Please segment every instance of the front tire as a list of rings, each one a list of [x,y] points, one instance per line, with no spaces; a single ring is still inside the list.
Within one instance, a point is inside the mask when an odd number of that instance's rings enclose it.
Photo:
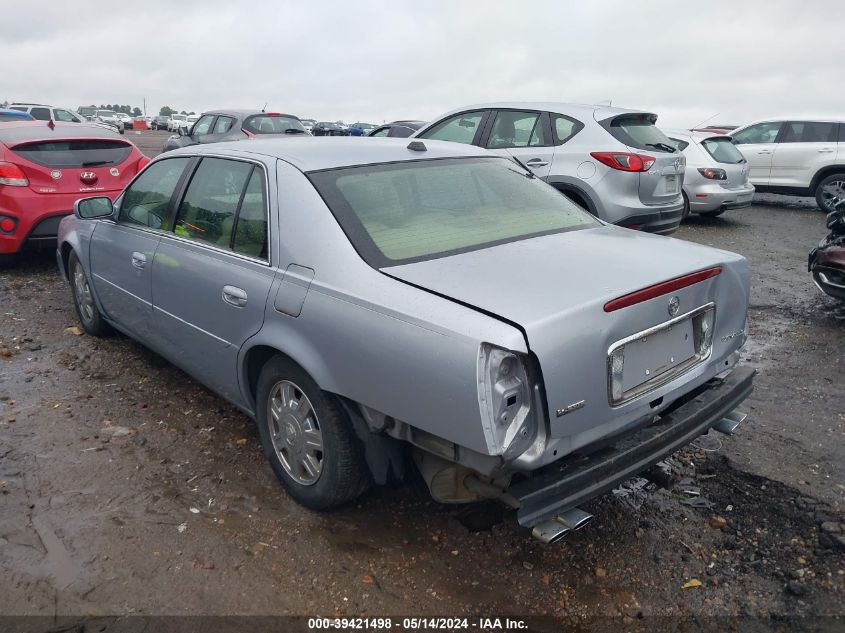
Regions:
[[[109,333],[111,329],[103,318],[96,305],[87,276],[75,252],[71,251],[68,262],[68,269],[74,305],[78,317],[84,331],[90,335],[100,337]]]
[[[257,389],[257,422],[263,450],[278,478],[292,497],[302,505],[315,510],[326,510],[348,503],[362,494],[371,485],[371,477],[363,455],[363,449],[345,412],[331,395],[321,390],[309,375],[292,361],[280,355],[267,362],[260,374]]]
[[[682,191],[683,201],[684,205],[682,215],[681,222],[684,222],[688,217],[690,213],[690,206],[689,199],[686,193]]]
[[[845,173],[839,172],[827,176],[820,181],[817,186],[815,192],[815,198],[818,206],[825,214],[845,207]]]

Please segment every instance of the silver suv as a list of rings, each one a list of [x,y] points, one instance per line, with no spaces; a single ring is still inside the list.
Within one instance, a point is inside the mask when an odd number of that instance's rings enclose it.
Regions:
[[[665,234],[674,233],[681,221],[684,208],[682,193],[685,164],[685,157],[655,125],[657,116],[650,113],[602,106],[559,103],[528,103],[508,102],[475,105],[454,110],[435,119],[416,133],[415,137],[450,141],[477,145],[517,159],[535,173],[588,211],[607,222],[630,228]]]

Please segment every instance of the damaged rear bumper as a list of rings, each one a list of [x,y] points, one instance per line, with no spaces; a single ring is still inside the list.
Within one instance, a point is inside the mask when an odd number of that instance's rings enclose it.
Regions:
[[[577,506],[612,489],[622,482],[640,473],[684,446],[713,427],[736,408],[752,392],[755,370],[748,368],[737,368],[724,379],[713,378],[678,406],[662,414],[658,422],[621,436],[610,446],[586,456],[574,455],[559,461],[540,471],[530,478],[512,485],[507,492],[519,501],[517,519],[522,526],[531,527]]]

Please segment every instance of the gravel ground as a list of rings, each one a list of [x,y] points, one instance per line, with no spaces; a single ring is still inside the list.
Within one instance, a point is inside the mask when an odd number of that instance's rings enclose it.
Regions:
[[[591,526],[552,546],[543,546],[518,527],[513,514],[496,506],[449,507],[437,505],[415,486],[375,489],[355,505],[324,515],[304,510],[285,495],[264,459],[251,421],[165,361],[122,335],[98,340],[79,333],[66,284],[56,274],[52,254],[32,255],[0,277],[0,613],[83,616],[142,614],[335,614],[554,615],[575,623],[590,615],[614,616],[628,623],[647,616],[782,616],[845,616],[845,443],[845,398],[842,387],[845,330],[837,304],[818,292],[806,271],[806,255],[824,234],[824,217],[805,200],[763,196],[754,207],[683,225],[676,237],[739,252],[750,259],[754,272],[746,361],[759,369],[755,392],[743,408],[751,415],[735,436],[705,436],[670,460],[673,478],[662,487],[640,478],[586,506],[596,517]],[[151,155],[161,148],[166,133],[127,134]],[[682,503],[689,486],[699,489],[705,508]]]

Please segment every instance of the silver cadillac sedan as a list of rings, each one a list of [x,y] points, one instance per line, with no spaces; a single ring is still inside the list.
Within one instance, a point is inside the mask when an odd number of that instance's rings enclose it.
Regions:
[[[752,390],[753,370],[736,366],[745,337],[750,268],[744,258],[729,252],[604,224],[511,160],[471,146],[429,140],[308,138],[200,145],[173,151],[152,161],[112,204],[107,198],[86,198],[60,224],[57,257],[84,331],[95,336],[116,329],[152,348],[255,419],[271,467],[292,497],[309,508],[328,509],[356,498],[372,484],[400,479],[416,467],[437,500],[448,504],[496,498],[516,509],[518,522],[549,543],[590,520],[578,506],[657,462],[712,428],[730,433],[744,417],[735,409]]]

